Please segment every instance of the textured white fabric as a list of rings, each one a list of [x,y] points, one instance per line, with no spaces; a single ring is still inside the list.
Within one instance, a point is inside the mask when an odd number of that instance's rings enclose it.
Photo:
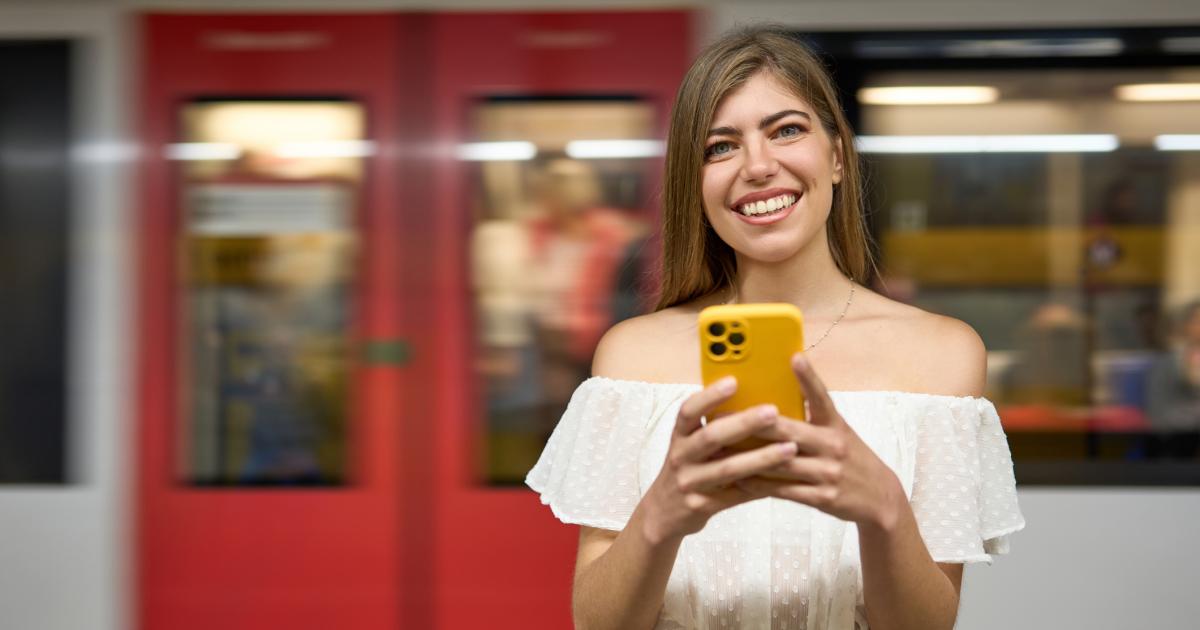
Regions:
[[[684,538],[670,577],[658,628],[757,628],[813,630],[867,628],[856,526],[797,503],[769,498],[744,504],[715,515],[701,532]],[[985,399],[882,391],[831,392],[838,411],[877,455],[895,471],[910,499],[924,541],[935,561],[953,563],[991,561],[991,555],[1008,552],[1008,535],[1025,526],[1017,503],[1010,451],[994,406]],[[563,522],[613,530],[621,530],[663,465],[679,404],[700,387],[686,384],[657,384],[595,377],[581,384],[526,482]]]

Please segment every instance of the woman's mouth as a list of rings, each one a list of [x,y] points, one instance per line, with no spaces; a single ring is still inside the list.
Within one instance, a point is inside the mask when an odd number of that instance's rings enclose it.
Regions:
[[[792,193],[784,193],[765,200],[754,201],[736,206],[731,210],[746,222],[759,225],[780,220],[789,214],[799,199],[799,195]]]

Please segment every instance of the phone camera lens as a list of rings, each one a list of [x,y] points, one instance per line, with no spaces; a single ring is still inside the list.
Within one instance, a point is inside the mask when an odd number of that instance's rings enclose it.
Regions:
[[[724,343],[717,342],[710,344],[710,350],[714,356],[720,356],[724,355],[726,351],[726,347]]]
[[[708,330],[711,335],[715,337],[718,337],[724,334],[725,330],[724,324],[719,323],[714,323],[709,326]]]
[[[729,342],[734,345],[739,345],[743,343],[745,339],[743,333],[736,332],[729,335]]]

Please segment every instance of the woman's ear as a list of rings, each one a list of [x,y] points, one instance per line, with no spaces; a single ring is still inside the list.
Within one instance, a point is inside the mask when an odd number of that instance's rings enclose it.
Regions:
[[[843,176],[843,144],[840,136],[834,138],[833,157],[833,166],[832,183],[836,185],[841,183]]]

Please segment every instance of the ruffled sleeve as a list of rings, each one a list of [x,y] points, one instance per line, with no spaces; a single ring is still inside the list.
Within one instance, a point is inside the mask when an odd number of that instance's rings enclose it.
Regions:
[[[613,530],[623,530],[640,498],[638,475],[638,457],[650,430],[655,413],[653,389],[645,384],[601,378],[591,378],[580,385],[574,393],[566,411],[553,432],[539,460],[527,475],[526,484],[539,493],[543,504],[549,505],[555,516],[563,522]]]
[[[917,428],[917,449],[912,489],[911,504],[925,543],[935,561],[948,563],[991,562],[992,555],[1008,553],[1009,535],[1023,528],[1025,523],[1018,504],[1011,454],[995,407],[987,399],[955,398],[948,403],[944,400],[931,404],[920,417]]]

